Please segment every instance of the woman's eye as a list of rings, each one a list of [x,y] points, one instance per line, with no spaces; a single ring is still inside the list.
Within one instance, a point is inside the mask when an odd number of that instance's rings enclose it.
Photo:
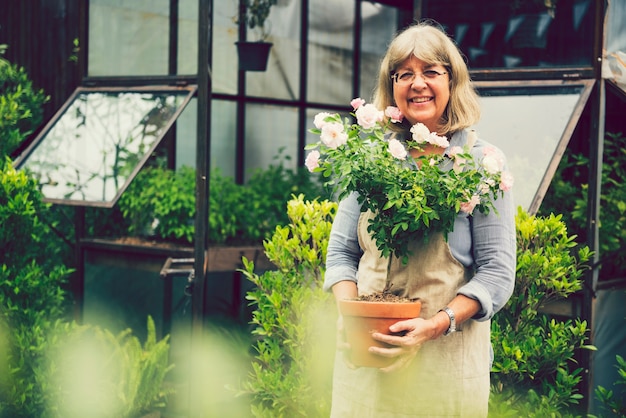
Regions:
[[[436,77],[441,74],[440,73],[434,70],[427,70],[423,72],[423,75],[428,78],[432,78]]]
[[[400,74],[399,75],[399,79],[403,81],[409,80],[413,78],[414,77],[414,73],[410,72],[405,72]]]

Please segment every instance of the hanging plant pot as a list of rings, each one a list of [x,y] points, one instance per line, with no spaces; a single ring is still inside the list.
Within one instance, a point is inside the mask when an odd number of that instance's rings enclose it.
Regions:
[[[387,348],[392,346],[371,338],[371,333],[378,332],[389,335],[394,334],[389,331],[389,326],[399,321],[418,317],[421,310],[421,301],[403,302],[366,301],[360,300],[339,300],[339,309],[343,317],[347,341],[350,345],[350,362],[356,366],[380,368],[389,366],[396,360],[392,358],[386,358],[369,352],[369,347],[374,346]]]
[[[239,61],[239,69],[246,71],[265,71],[267,67],[267,64],[272,43],[264,42],[236,42]]]

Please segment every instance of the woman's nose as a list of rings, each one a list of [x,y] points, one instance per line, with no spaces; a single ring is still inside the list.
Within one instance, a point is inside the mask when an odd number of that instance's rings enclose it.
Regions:
[[[411,86],[413,88],[421,88],[426,86],[426,81],[423,75],[419,73],[418,74],[417,73],[412,81]]]

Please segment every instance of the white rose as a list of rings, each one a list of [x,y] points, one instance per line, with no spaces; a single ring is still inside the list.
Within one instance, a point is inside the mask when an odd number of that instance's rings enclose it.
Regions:
[[[430,135],[430,131],[425,125],[421,123],[417,123],[411,127],[410,131],[412,134],[412,138],[415,142],[419,144],[427,142]]]
[[[327,123],[321,128],[321,133],[320,138],[323,143],[330,148],[335,148],[346,143],[348,138],[347,134],[344,130],[343,124],[335,122]]]
[[[333,115],[327,112],[319,112],[315,117],[313,122],[315,127],[318,129],[322,129],[323,126],[327,123],[329,123],[324,120],[328,117]]]
[[[489,154],[484,157],[482,161],[482,165],[486,172],[490,174],[496,174],[501,171],[502,166],[501,162],[497,156],[493,154]]]
[[[402,143],[399,140],[395,139],[391,139],[388,144],[388,148],[393,157],[401,160],[405,160],[407,156],[408,155],[406,150]]]
[[[372,104],[366,104],[361,106],[356,110],[355,114],[357,118],[357,122],[362,128],[369,129],[374,127],[377,123],[382,121],[384,116],[384,112],[379,110]]]

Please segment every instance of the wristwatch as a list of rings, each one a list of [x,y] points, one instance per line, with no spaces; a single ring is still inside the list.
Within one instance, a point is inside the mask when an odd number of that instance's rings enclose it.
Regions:
[[[449,328],[445,331],[443,335],[446,336],[456,331],[456,325],[455,314],[453,310],[447,306],[446,307],[440,310],[439,312],[443,311],[444,312],[449,316],[450,322]]]

